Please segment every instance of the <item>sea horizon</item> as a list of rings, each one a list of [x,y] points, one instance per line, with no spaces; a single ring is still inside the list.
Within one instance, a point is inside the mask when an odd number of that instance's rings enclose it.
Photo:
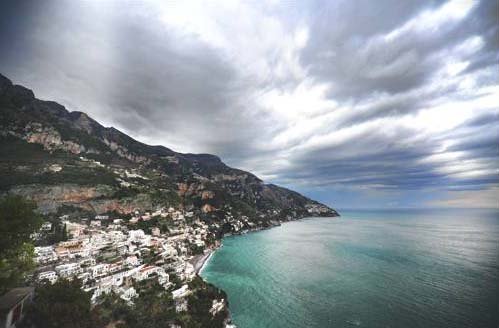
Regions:
[[[499,23],[499,0],[347,1],[342,0],[278,1],[47,0],[43,1],[1,0],[0,11],[0,327],[63,328],[285,328],[499,328]]]
[[[491,293],[498,286],[499,274],[492,271],[499,268],[499,260],[493,258],[499,254],[499,247],[494,241],[499,239],[499,209],[464,209],[468,218],[454,218],[457,209],[441,208],[433,212],[433,217],[415,217],[414,213],[423,211],[405,210],[405,216],[378,217],[388,211],[345,211],[341,217],[333,218],[309,217],[266,230],[223,238],[223,247],[214,252],[201,273],[204,279],[227,292],[233,321],[239,328],[270,327],[323,327],[329,325],[336,327],[382,327],[413,323],[412,327],[491,327],[499,318],[492,310],[499,305],[499,299]],[[471,265],[473,258],[469,258],[472,244],[483,255],[478,263]],[[404,286],[409,292],[394,291],[386,288],[396,281],[405,282]],[[465,285],[473,287],[465,299],[457,297]],[[340,270],[330,263],[344,263],[353,270],[347,272]],[[482,311],[474,314],[466,311],[466,304],[476,309],[482,307]],[[385,311],[378,302],[384,299],[393,310]],[[372,299],[372,308],[362,306],[364,298]],[[417,314],[407,310],[412,306],[418,307],[421,312]],[[447,299],[456,300],[445,306],[437,304]],[[293,247],[290,242],[306,245],[306,249]],[[489,279],[485,285],[479,280],[483,273]],[[393,213],[404,214],[404,209],[389,209]],[[425,301],[437,302],[435,306],[424,306]],[[307,268],[315,265],[319,271],[314,272]],[[453,280],[448,281],[444,272],[448,272]],[[313,277],[311,284],[302,281]],[[443,287],[450,283],[454,284],[452,288]],[[313,306],[306,306],[307,302],[313,302]],[[294,254],[291,259],[284,254]],[[285,269],[275,270],[275,265]],[[282,316],[292,318],[282,321]],[[317,283],[324,287],[317,290]],[[485,300],[480,294],[489,295]],[[400,293],[406,296],[400,300]],[[339,292],[343,296],[336,299]]]

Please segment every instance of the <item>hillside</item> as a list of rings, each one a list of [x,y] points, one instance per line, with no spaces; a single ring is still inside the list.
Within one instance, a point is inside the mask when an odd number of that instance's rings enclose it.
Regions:
[[[208,154],[182,154],[162,146],[146,145],[113,128],[104,127],[83,112],[70,112],[58,103],[36,99],[31,90],[14,84],[8,79],[0,74],[0,193],[10,192],[24,195],[36,201],[42,211],[48,213],[60,213],[83,210],[96,214],[110,212],[129,213],[138,208],[152,210],[162,207],[174,206],[197,212],[206,220],[229,221],[233,218],[244,218],[246,222],[265,227],[279,221],[295,219],[311,215],[338,216],[335,210],[292,191],[272,184],[266,184],[253,174],[227,166],[216,156]]]

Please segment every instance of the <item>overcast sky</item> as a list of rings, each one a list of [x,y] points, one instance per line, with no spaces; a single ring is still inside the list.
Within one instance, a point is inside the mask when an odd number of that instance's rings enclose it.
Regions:
[[[84,111],[106,126],[113,126],[146,143],[163,145],[177,151],[218,154],[229,165],[251,171],[266,181],[292,188],[336,207],[418,207],[422,206],[499,207],[499,1],[387,1],[210,1],[204,2],[128,1],[62,1],[2,1],[0,5],[0,72],[15,82],[31,88],[39,98],[58,101],[70,110]]]

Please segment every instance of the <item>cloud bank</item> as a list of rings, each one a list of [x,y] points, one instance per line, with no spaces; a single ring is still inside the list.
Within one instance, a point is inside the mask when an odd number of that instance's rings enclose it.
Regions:
[[[499,28],[497,22],[498,2],[494,1],[386,1],[251,2],[227,1],[215,2],[150,2],[92,1],[2,2],[0,29],[0,71],[18,83],[32,88],[39,97],[58,101],[70,109],[85,111],[106,125],[112,125],[147,143],[164,145],[178,151],[215,153],[231,165],[252,171],[267,181],[297,189],[321,200],[340,207],[361,206],[460,206],[499,207],[496,195],[499,181]]]

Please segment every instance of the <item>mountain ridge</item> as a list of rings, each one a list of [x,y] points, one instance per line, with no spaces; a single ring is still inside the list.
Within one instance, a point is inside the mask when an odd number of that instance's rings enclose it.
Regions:
[[[225,222],[231,218],[243,218],[249,223],[265,226],[278,222],[314,215],[327,216],[338,216],[337,212],[329,207],[288,189],[264,182],[252,173],[227,166],[217,155],[180,153],[161,145],[148,145],[136,140],[113,127],[105,127],[82,111],[70,111],[56,102],[37,99],[32,91],[26,87],[13,84],[9,79],[0,74],[0,156],[0,168],[6,173],[0,182],[0,191],[19,193],[35,200],[44,212],[59,211],[63,207],[79,208],[100,214],[111,211],[129,213],[136,208],[154,209],[160,206],[179,206],[187,210],[198,211],[207,219]]]

